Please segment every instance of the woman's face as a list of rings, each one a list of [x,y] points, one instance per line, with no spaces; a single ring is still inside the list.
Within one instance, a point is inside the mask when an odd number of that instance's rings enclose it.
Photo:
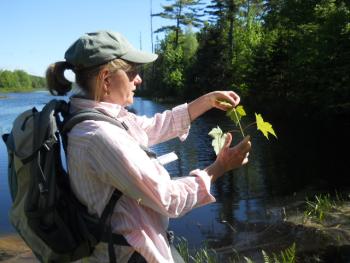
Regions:
[[[141,84],[142,80],[138,73],[136,69],[126,72],[121,69],[107,75],[105,79],[105,88],[107,89],[101,99],[103,101],[118,104],[122,106],[126,106],[133,103],[134,91],[136,90],[137,86]]]

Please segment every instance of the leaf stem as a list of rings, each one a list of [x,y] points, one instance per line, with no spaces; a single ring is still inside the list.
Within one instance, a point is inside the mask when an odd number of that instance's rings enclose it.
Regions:
[[[254,125],[255,124],[257,123],[255,122],[253,122],[249,124],[245,127],[242,129],[245,131],[250,127]],[[229,133],[239,133],[242,131],[235,129],[234,130],[226,131]]]
[[[249,124],[245,127],[244,126],[244,130],[245,130],[255,124],[257,123],[255,122],[253,122]]]
[[[228,133],[240,133],[240,130],[234,129],[235,130],[230,130],[226,132]]]
[[[236,117],[237,121],[238,119],[238,124],[242,135],[244,139],[245,135],[244,132],[240,123],[239,118],[235,109],[234,108],[234,113]]]

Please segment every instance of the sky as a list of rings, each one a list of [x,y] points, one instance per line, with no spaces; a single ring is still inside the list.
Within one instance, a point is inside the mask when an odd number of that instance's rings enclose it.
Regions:
[[[84,33],[100,30],[110,30],[120,32],[137,48],[151,52],[151,24],[150,20],[151,2],[153,13],[162,11],[161,5],[171,3],[165,0],[0,0],[0,70],[11,70],[20,69],[37,76],[44,76],[48,65],[55,62],[64,60],[64,54],[70,45]],[[153,21],[153,31],[170,22],[154,16]],[[154,33],[154,43],[156,37]]]

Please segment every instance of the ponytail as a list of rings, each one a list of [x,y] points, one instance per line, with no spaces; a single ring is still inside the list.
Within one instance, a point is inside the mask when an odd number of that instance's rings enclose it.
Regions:
[[[47,69],[46,72],[46,78],[48,89],[52,95],[66,95],[72,88],[72,82],[66,79],[64,75],[64,71],[68,69],[73,69],[73,65],[69,63],[64,61],[60,61],[50,65]]]

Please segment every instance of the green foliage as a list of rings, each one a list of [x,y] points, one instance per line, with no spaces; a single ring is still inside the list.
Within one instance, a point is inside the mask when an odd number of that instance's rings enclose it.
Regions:
[[[216,263],[223,262],[219,255],[213,249],[209,249],[206,245],[196,250],[191,253],[188,246],[188,242],[184,237],[177,238],[176,247],[178,251],[186,263]],[[274,253],[270,256],[262,249],[262,255],[265,263],[293,263],[297,262],[296,251],[296,245],[294,242],[291,246],[279,252],[278,254]],[[253,263],[255,262],[251,259],[245,256],[241,257],[238,253],[228,261],[232,263],[239,262],[243,262],[243,258],[247,263]]]
[[[198,42],[196,36],[192,31],[191,27],[188,27],[188,28],[184,36],[183,45],[184,59],[186,64],[188,64],[190,63],[192,58],[195,54],[197,50],[198,46]]]
[[[20,87],[26,89],[28,89],[32,87],[32,82],[30,77],[27,73],[22,70],[15,70],[13,73],[16,77],[18,81]]]
[[[234,125],[238,125],[242,117],[246,116],[246,113],[242,105],[240,105],[235,108],[233,108],[231,104],[229,104],[232,108],[226,112],[226,116],[227,116],[236,124]]]
[[[272,256],[269,256],[263,249],[262,251],[264,262],[265,263],[293,263],[297,262],[296,257],[296,245],[294,242],[291,247],[287,248],[279,253],[279,255],[272,253]]]
[[[42,77],[34,76],[29,76],[31,77],[32,87],[34,89],[42,89],[46,87],[46,79]]]
[[[234,122],[236,126],[240,126],[239,127],[243,138],[245,136],[244,133],[243,129],[241,125],[240,121],[242,117],[246,116],[246,113],[244,109],[241,105],[235,108],[231,105],[232,109],[228,110],[226,114],[226,116],[227,116]]]
[[[0,71],[0,89],[4,89],[2,90],[13,88],[19,88],[20,86],[17,75],[10,71],[6,70],[2,71]]]
[[[165,30],[166,36],[156,51],[161,56],[152,68],[145,71],[144,80],[145,91],[154,96],[166,98],[170,97],[188,100],[214,90],[236,90],[247,103],[251,104],[260,111],[267,111],[284,118],[289,117],[305,116],[321,119],[331,118],[335,116],[348,116],[350,112],[350,77],[348,73],[350,66],[350,6],[347,0],[315,0],[307,1],[285,0],[270,1],[254,0],[247,1],[231,0],[212,0],[205,10],[209,17],[209,21],[205,22],[198,32],[183,32],[196,12],[190,9],[201,5],[188,6],[180,11],[179,6],[184,7],[189,1],[173,1],[164,8],[162,18],[171,19],[175,23]]]
[[[331,199],[329,194],[321,195],[323,194],[319,195],[315,195],[315,199],[314,201],[306,200],[306,208],[304,214],[305,218],[311,218],[315,220],[320,223],[323,223],[326,214],[329,213],[334,210],[336,206],[335,202]]]
[[[157,52],[159,57],[153,65],[147,66],[143,77],[144,81],[144,87],[142,95],[151,96],[161,98],[174,98],[172,99],[181,98],[187,96],[186,84],[188,80],[188,68],[192,65],[198,45],[196,34],[191,31],[191,28],[188,28],[185,34],[179,34],[179,46],[175,47],[173,44],[175,37],[175,33],[168,34],[164,40],[161,43]],[[192,86],[191,90],[193,90]]]
[[[179,237],[178,239],[177,237],[177,242],[176,247],[179,253],[186,263],[204,263],[202,262],[210,263],[214,263],[218,262],[216,254],[214,250],[209,249],[205,246],[199,249],[194,252],[194,255],[191,255],[189,249],[188,245],[188,241],[184,238],[183,237]]]
[[[233,38],[234,40],[234,52],[232,58],[232,67],[235,75],[236,83],[239,87],[246,84],[245,81],[245,77],[249,71],[254,70],[252,67],[252,63],[254,56],[255,50],[260,45],[263,38],[263,27],[262,22],[258,19],[262,11],[262,1],[256,1],[253,3],[251,3],[255,1],[249,1],[251,2],[250,6],[248,3],[242,5],[239,14],[239,19],[236,20],[234,26]],[[239,89],[240,93],[244,90]]]
[[[350,35],[347,29],[350,22],[350,5],[345,1],[324,0],[320,1],[288,1],[268,2],[270,12],[264,17],[265,25],[263,38],[254,55],[252,62],[252,68],[246,76],[246,81],[251,88],[250,92],[256,104],[269,106],[273,103],[273,108],[289,107],[289,112],[300,111],[302,105],[304,114],[324,117],[349,112],[350,106],[348,102],[350,98],[350,77],[346,72],[350,65]]]
[[[200,18],[204,15],[201,12],[202,8],[200,8],[201,3],[200,0],[174,0],[172,4],[168,5],[162,5],[163,11],[152,16],[158,16],[165,19],[172,20],[175,22],[175,25],[169,25],[161,27],[155,31],[156,33],[161,32],[166,32],[175,33],[174,44],[177,49],[179,42],[179,36],[182,32],[182,26],[186,26],[201,27],[203,22]]]
[[[191,258],[193,263],[202,263],[204,262],[209,263],[213,263],[217,262],[215,252],[214,250],[210,251],[209,249],[205,247],[197,251],[195,255]]]
[[[176,247],[179,253],[186,263],[188,263],[190,259],[190,254],[188,245],[188,241],[185,238],[181,237],[177,237],[177,242]]]
[[[229,103],[225,101],[217,100],[220,104],[226,107],[232,107],[226,112],[226,116],[228,116],[240,130],[243,138],[244,136],[245,138],[244,129],[241,124],[241,118],[247,115],[242,105],[240,105],[235,108]],[[216,154],[220,151],[224,144],[223,140],[227,137],[220,128],[218,125],[217,128],[213,128],[209,133],[210,136],[213,137],[212,145]],[[260,114],[255,113],[256,121],[255,123],[252,123],[246,126],[248,127],[252,125],[252,124],[256,124],[258,131],[259,129],[268,140],[268,135],[269,133],[277,138],[276,134],[272,127],[272,126],[269,122],[265,122]]]
[[[184,53],[182,47],[174,48],[174,46],[168,43],[165,48],[165,53],[164,51],[163,56],[162,78],[161,80],[164,85],[165,89],[168,90],[168,94],[175,96],[179,96],[183,93],[184,79],[184,72],[183,57]]]
[[[228,55],[229,49],[227,42],[227,30],[218,30],[216,26],[207,24],[198,35],[198,49],[192,64],[188,69],[188,88],[187,86],[188,93],[191,98],[205,93],[209,91],[218,90],[216,89],[225,90],[230,89],[233,84],[233,74],[231,60]]]
[[[225,140],[226,136],[218,125],[217,128],[213,128],[208,134],[213,138],[212,145],[217,156],[220,151],[224,145]],[[231,109],[227,111],[226,115],[235,123],[235,125],[239,127],[243,138],[245,137],[244,130],[242,126],[240,121],[242,117],[246,116],[246,113],[242,105]],[[272,134],[277,138],[274,130],[273,129],[271,123],[265,122],[260,114],[255,113],[256,118],[256,122],[248,125],[256,124],[258,131],[259,129],[268,140],[268,133]],[[223,101],[219,101],[222,105],[227,106],[233,106],[227,102]]]
[[[269,133],[273,135],[277,138],[277,137],[274,130],[273,130],[272,126],[269,122],[265,122],[260,114],[255,113],[256,119],[257,129],[261,131],[266,138],[268,139],[268,135]]]
[[[22,70],[8,71],[10,70],[0,70],[0,92],[13,91],[28,91],[34,89],[45,88],[46,82],[44,78],[39,77],[30,75],[24,71]]]

